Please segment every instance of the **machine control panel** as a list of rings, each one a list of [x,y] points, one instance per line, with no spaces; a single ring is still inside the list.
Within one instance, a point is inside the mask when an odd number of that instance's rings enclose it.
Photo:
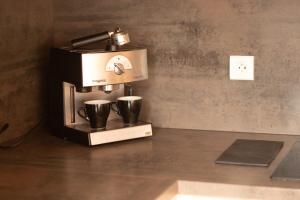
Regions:
[[[115,56],[114,56],[107,62],[106,67],[106,71],[111,71],[116,73],[114,74],[120,75],[124,73],[126,71],[124,70],[132,69],[132,65],[129,59],[126,57],[122,55],[117,55]]]
[[[133,49],[135,50],[130,50],[114,52],[89,52],[81,54],[81,65],[80,65],[82,73],[82,76],[73,81],[74,83],[82,78],[82,83],[78,83],[84,87],[93,86],[98,86],[118,84],[136,81],[148,79],[147,60],[147,49]]]

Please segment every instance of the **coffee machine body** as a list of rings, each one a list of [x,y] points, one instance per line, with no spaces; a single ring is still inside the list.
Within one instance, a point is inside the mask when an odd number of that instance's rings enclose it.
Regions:
[[[84,105],[83,102],[90,100],[102,99],[111,101],[115,101],[118,97],[123,96],[126,88],[125,84],[137,81],[148,79],[147,58],[147,50],[142,48],[136,48],[124,49],[117,51],[89,50],[77,50],[65,48],[53,48],[51,51],[51,63],[49,73],[49,123],[57,136],[64,138],[90,146],[118,141],[131,139],[152,136],[152,130],[151,124],[140,121],[136,124],[132,126],[124,125],[120,116],[114,112],[110,112],[109,118],[105,130],[92,129],[87,121],[78,115],[77,111]]]

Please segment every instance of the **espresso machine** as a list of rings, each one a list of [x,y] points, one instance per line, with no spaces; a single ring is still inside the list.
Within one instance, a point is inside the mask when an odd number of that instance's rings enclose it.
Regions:
[[[125,125],[119,115],[111,111],[104,131],[91,128],[89,123],[78,115],[77,111],[83,106],[83,102],[90,100],[102,99],[114,102],[118,97],[132,95],[132,88],[129,83],[144,80],[148,78],[147,60],[147,50],[144,48],[129,46],[129,34],[117,28],[112,32],[105,32],[77,39],[71,41],[71,46],[51,49],[50,67],[49,74],[49,122],[55,135],[72,141],[91,146],[119,141],[152,136],[152,128],[150,123],[140,121],[134,125]],[[88,48],[92,43],[106,41],[106,48]]]

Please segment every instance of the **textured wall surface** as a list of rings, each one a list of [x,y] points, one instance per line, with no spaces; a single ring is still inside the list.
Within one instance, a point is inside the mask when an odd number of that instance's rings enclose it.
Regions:
[[[146,45],[149,52],[149,80],[136,84],[136,92],[145,97],[143,112],[143,118],[152,122],[155,126],[181,128],[274,133],[293,134],[300,134],[300,1],[296,0],[209,0],[158,0],[114,0],[108,1],[86,0],[54,0],[55,44],[60,45],[71,38],[105,30],[111,30],[118,25],[128,30],[134,43]],[[229,55],[255,55],[255,81],[229,81]]]
[[[11,139],[24,134],[40,120],[44,112],[44,105],[43,91],[45,83],[45,67],[47,63],[48,52],[49,46],[52,42],[53,28],[52,30],[53,23],[52,0],[46,0],[42,1],[36,0],[14,0],[12,1],[1,1],[0,6],[0,84],[0,124],[7,122],[10,124],[9,129],[0,137],[0,141]]]

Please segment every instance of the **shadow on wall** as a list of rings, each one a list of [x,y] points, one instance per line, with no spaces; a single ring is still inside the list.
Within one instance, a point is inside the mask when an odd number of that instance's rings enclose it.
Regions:
[[[38,122],[45,112],[45,76],[45,71],[48,60],[48,49],[52,43],[53,27],[53,21],[52,0],[47,0],[42,2],[37,0],[29,1],[14,1],[5,1],[1,2],[0,11],[0,38],[2,38],[0,42],[0,92],[0,126],[7,122],[10,125],[0,137],[0,142],[6,141],[22,135],[32,128]]]
[[[12,72],[8,72],[2,73],[0,79],[3,84],[0,87],[2,92],[0,96],[0,124],[9,123],[10,125],[2,135],[1,134],[0,141],[9,140],[20,136],[24,134],[39,122],[44,113],[46,105],[45,102],[46,91],[44,86],[45,74],[41,73],[44,71],[43,66],[37,67],[21,68]]]

